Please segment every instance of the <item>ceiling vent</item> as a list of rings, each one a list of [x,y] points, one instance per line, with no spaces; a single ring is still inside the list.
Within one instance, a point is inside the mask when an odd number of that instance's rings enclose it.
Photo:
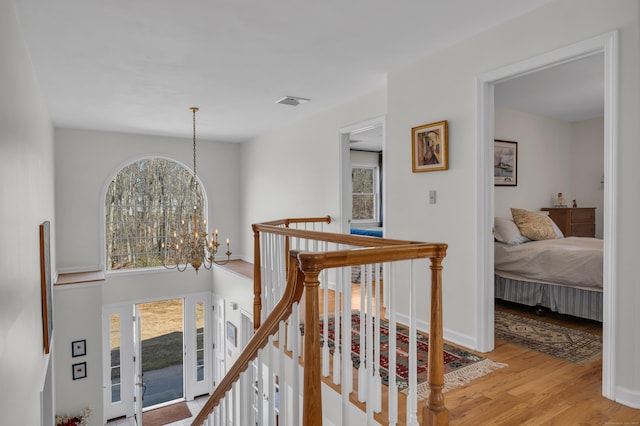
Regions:
[[[309,99],[292,96],[287,96],[279,100],[275,103],[293,106],[297,106],[307,102],[311,100]]]

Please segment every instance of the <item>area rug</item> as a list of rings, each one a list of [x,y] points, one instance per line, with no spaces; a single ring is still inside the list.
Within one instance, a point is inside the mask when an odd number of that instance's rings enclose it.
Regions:
[[[578,364],[583,364],[600,356],[602,351],[602,338],[596,335],[544,322],[499,311],[495,311],[495,328],[496,338],[501,340],[521,346],[531,350],[547,354],[563,360]]]
[[[142,419],[142,424],[145,426],[162,426],[185,419],[190,418],[192,415],[185,401],[180,403],[179,403],[143,412]]]
[[[445,384],[443,392],[462,386],[499,368],[506,367],[506,364],[498,363],[477,355],[455,346],[445,343],[444,350]],[[403,325],[397,324],[396,339],[396,381],[399,391],[408,394],[408,375],[409,329]],[[417,337],[417,395],[420,400],[427,397],[429,393],[429,387],[427,382],[429,341],[428,336],[418,332]],[[389,385],[389,361],[388,357],[389,341],[389,331],[388,322],[382,318],[380,322],[380,373],[383,385]],[[360,368],[360,326],[361,316],[357,310],[352,313],[351,357],[354,368]],[[335,318],[330,315],[328,326],[328,342],[331,355],[335,349]],[[323,322],[320,320],[320,330],[323,330]]]

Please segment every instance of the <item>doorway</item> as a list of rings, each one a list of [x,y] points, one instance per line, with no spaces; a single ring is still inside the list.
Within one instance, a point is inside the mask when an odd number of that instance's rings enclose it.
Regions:
[[[340,177],[341,211],[341,233],[350,233],[352,228],[357,227],[367,229],[375,229],[381,237],[384,233],[385,205],[384,201],[385,185],[385,162],[384,149],[385,121],[383,116],[340,129],[340,147],[341,169]],[[357,175],[367,179],[358,188],[354,189],[353,171],[355,166]],[[354,204],[357,210],[354,216]]]
[[[617,143],[615,133],[617,118],[614,110],[617,103],[617,32],[612,32],[518,63],[481,75],[478,80],[479,105],[478,138],[480,145],[478,160],[478,233],[478,295],[478,325],[477,334],[479,351],[488,352],[494,348],[494,333],[493,242],[492,231],[494,214],[493,156],[494,126],[494,90],[496,83],[599,53],[604,55],[604,209],[603,231],[604,239],[603,280],[603,357],[602,390],[603,396],[613,399],[615,373],[612,359],[615,359],[613,300],[615,300],[615,272],[612,267],[614,256],[616,233],[614,220],[616,206],[614,173],[616,160],[615,155]]]
[[[208,292],[167,299],[144,301],[133,301],[115,305],[103,306],[103,347],[104,421],[120,417],[140,417],[143,410],[170,404],[177,401],[192,400],[197,396],[209,393],[212,387],[212,371],[211,296]]]
[[[139,371],[142,379],[140,385],[142,389],[140,393],[143,409],[184,399],[184,326],[183,322],[184,312],[184,299],[172,299],[153,302],[140,303],[136,305],[136,315],[139,322],[137,327],[140,331],[139,338],[135,340],[140,344],[139,351],[140,357],[134,361],[139,363]]]

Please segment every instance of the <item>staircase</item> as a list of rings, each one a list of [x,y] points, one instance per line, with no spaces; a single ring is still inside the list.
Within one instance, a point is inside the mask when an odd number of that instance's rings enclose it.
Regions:
[[[191,425],[280,425],[363,424],[360,420],[354,421],[354,406],[361,406],[367,424],[448,425],[448,415],[442,392],[444,381],[442,323],[442,263],[448,245],[329,233],[323,231],[323,224],[330,223],[330,217],[286,219],[253,225],[254,239],[254,335],[230,370],[217,386]],[[396,371],[396,325],[401,322],[409,327],[408,373],[406,398],[399,396],[396,374],[389,374],[388,386],[382,386],[380,354],[380,320],[382,300],[389,326],[388,371]],[[430,392],[428,398],[418,407],[416,339],[417,325],[420,320],[429,320],[428,381]],[[328,341],[341,342],[341,336],[352,336],[351,321],[354,307],[362,318],[371,318],[360,323],[358,347],[359,367],[354,369],[352,356],[342,353],[341,347],[332,356]],[[417,307],[427,306],[415,296],[421,288],[430,288],[430,315],[428,319],[417,316]],[[353,280],[358,281],[360,300],[351,300]],[[339,392],[337,397],[331,396],[331,405],[323,405],[323,394],[328,397],[329,392]],[[338,325],[329,329],[330,315]],[[328,306],[331,292],[334,306]],[[399,401],[406,401],[406,406],[399,407]]]

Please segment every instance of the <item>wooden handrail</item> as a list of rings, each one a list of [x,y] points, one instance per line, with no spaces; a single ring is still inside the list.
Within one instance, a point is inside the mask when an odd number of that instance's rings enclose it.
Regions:
[[[287,318],[291,315],[293,303],[299,302],[301,298],[304,288],[303,283],[305,279],[298,268],[291,268],[287,277],[287,284],[282,298],[274,308],[263,324],[253,336],[229,371],[215,388],[213,393],[204,405],[201,411],[192,422],[192,426],[202,425],[206,419],[224,396],[226,392],[230,390],[234,382],[239,378],[241,373],[247,369],[250,362],[257,357],[258,351],[266,345],[269,337],[277,332],[279,323]]]
[[[447,244],[418,242],[293,229],[282,227],[294,222],[285,220],[252,225],[255,243],[254,274],[254,286],[257,294],[254,298],[254,321],[260,320],[261,301],[260,234],[262,232],[290,237],[333,243],[360,248],[318,252],[289,251],[288,256],[287,282],[283,296],[256,332],[232,367],[215,389],[213,393],[193,422],[194,426],[200,426],[219,403],[251,361],[257,357],[259,350],[267,345],[269,337],[277,332],[280,322],[285,320],[292,314],[292,305],[300,301],[304,289],[305,297],[305,329],[319,330],[319,310],[318,277],[321,271],[326,269],[396,261],[430,258],[431,288],[430,341],[428,381],[430,393],[422,412],[423,424],[436,425],[447,425],[449,418],[442,391],[444,384],[442,302],[442,262],[447,252]],[[321,379],[321,350],[319,333],[309,332],[304,337],[304,362],[303,417],[305,425],[322,424]]]

